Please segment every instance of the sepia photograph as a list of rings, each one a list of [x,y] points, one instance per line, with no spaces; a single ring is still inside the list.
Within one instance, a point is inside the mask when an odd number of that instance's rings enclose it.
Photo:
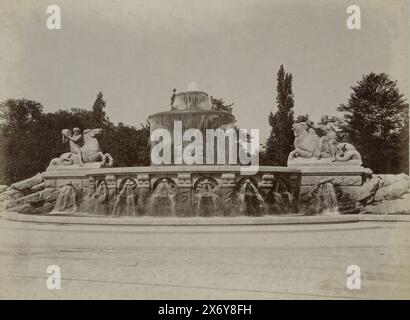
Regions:
[[[404,0],[78,0],[0,0],[0,300],[149,300],[155,304],[140,304],[156,319],[232,318],[265,319],[257,312],[260,300],[410,300],[410,197],[409,152],[410,32],[410,1]]]

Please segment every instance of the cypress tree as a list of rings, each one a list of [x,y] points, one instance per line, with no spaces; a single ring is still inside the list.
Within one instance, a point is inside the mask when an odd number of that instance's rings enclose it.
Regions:
[[[268,165],[273,165],[286,166],[289,153],[292,151],[293,147],[294,136],[292,126],[294,119],[294,114],[293,110],[294,104],[292,85],[292,74],[285,72],[283,65],[281,65],[277,75],[277,93],[276,100],[277,110],[274,114],[270,111],[269,118],[269,123],[271,127],[271,131],[265,147],[265,151],[263,158],[264,163]]]

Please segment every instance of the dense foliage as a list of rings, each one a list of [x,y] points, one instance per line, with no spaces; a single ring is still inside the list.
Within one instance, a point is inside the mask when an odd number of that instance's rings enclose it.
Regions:
[[[408,172],[409,168],[409,106],[402,94],[400,94],[396,81],[390,80],[387,74],[383,73],[379,74],[371,73],[364,76],[356,85],[352,87],[352,92],[346,104],[339,105],[338,111],[344,112],[342,130],[347,140],[357,147],[363,158],[364,165],[370,168],[377,173],[393,173]]]
[[[59,156],[63,153],[68,151],[68,145],[62,144],[61,135],[61,129],[78,127],[82,130],[88,128],[103,128],[103,134],[101,141],[102,151],[110,153],[115,160],[114,166],[149,165],[149,126],[145,124],[138,128],[121,124],[115,125],[111,123],[105,113],[105,103],[102,93],[99,93],[91,111],[80,108],[72,108],[68,110],[61,110],[51,113],[44,113],[42,104],[34,101],[23,99],[9,99],[0,104],[0,147],[1,161],[0,184],[8,184],[31,176],[46,169],[51,159]]]
[[[285,72],[283,65],[281,65],[277,75],[277,84],[276,89],[277,93],[276,100],[277,111],[274,113],[270,111],[269,118],[269,123],[271,127],[271,131],[266,144],[265,150],[261,156],[261,161],[263,165],[273,165],[286,166],[287,162],[287,158],[293,147],[294,135],[292,130],[292,126],[294,119],[294,114],[293,110],[294,104],[292,85],[292,74]]]

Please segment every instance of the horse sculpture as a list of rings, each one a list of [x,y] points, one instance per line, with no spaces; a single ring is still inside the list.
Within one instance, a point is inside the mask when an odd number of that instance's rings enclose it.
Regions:
[[[84,145],[80,147],[80,154],[69,152],[63,154],[58,158],[52,159],[49,166],[57,166],[78,165],[82,165],[82,163],[99,163],[101,167],[111,167],[113,163],[113,159],[110,154],[106,153],[105,154],[101,151],[98,139],[101,135],[103,129],[97,128],[99,129],[86,129],[83,131]],[[63,136],[67,134],[67,130],[65,128],[62,132]]]

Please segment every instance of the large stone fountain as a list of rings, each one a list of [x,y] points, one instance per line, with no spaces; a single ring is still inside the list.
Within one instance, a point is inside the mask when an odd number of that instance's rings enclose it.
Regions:
[[[209,153],[217,153],[216,148],[205,149],[197,159],[201,164],[192,165],[172,154],[169,164],[154,163],[146,167],[112,167],[115,160],[107,153],[103,153],[99,146],[98,139],[102,133],[102,129],[86,129],[81,133],[78,128],[62,130],[63,141],[70,144],[70,151],[50,161],[50,165],[45,172],[10,186],[0,186],[0,210],[31,214],[91,215],[117,217],[128,216],[170,216],[186,217],[227,216],[253,216],[300,213],[305,214],[327,214],[356,213],[373,204],[398,199],[410,193],[410,178],[406,175],[373,175],[371,170],[362,166],[361,155],[351,144],[338,140],[335,126],[331,119],[323,117],[319,130],[309,121],[295,123],[293,127],[295,138],[293,151],[289,154],[288,167],[261,166],[251,174],[244,169],[248,166],[233,164],[227,161],[229,157],[225,154],[218,160],[218,164],[209,163]],[[171,134],[167,145],[173,150],[188,148],[191,142],[181,138],[187,130],[193,129],[202,137],[210,129],[223,132],[234,129],[232,114],[217,110],[206,93],[193,89],[173,94],[171,110],[150,115],[151,139],[158,129]],[[322,132],[321,138],[317,133]]]
[[[98,215],[119,217],[124,216],[234,216],[238,215],[257,216],[277,213],[294,213],[298,211],[297,203],[301,178],[300,169],[268,166],[260,168],[254,175],[244,175],[242,165],[222,164],[187,165],[184,161],[179,165],[172,157],[172,164],[154,165],[146,167],[111,167],[112,160],[109,154],[104,154],[99,150],[95,150],[98,154],[97,161],[79,163],[80,156],[73,151],[53,160],[47,170],[42,176],[49,186],[54,186],[58,191],[57,201],[52,213]],[[181,124],[178,130],[197,129],[205,135],[206,129],[217,129],[226,130],[233,127],[234,118],[231,114],[216,110],[207,93],[196,90],[189,90],[173,94],[171,110],[150,115],[151,133],[160,128],[174,133],[176,123]],[[188,142],[180,142],[184,147]],[[172,137],[171,145],[176,144]],[[203,155],[205,164],[206,151]]]

